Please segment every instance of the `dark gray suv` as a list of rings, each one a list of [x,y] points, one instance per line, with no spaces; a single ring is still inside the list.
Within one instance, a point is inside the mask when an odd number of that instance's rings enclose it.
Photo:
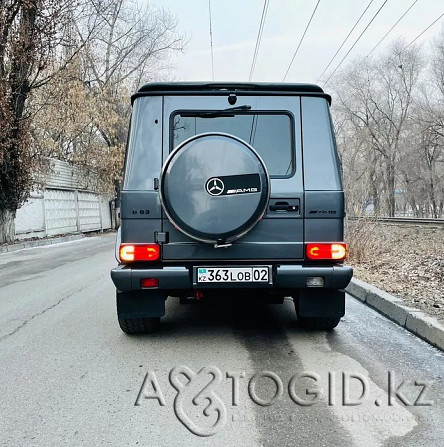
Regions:
[[[249,298],[282,303],[285,296],[293,297],[299,324],[306,328],[327,330],[336,327],[344,313],[345,288],[352,277],[352,268],[343,265],[347,250],[343,241],[344,198],[338,158],[329,110],[330,97],[318,86],[306,84],[226,83],[152,83],[144,86],[132,97],[133,110],[126,154],[125,172],[121,198],[121,225],[117,238],[116,255],[120,264],[110,272],[117,291],[117,313],[120,326],[125,333],[142,333],[156,330],[165,311],[166,297],[179,297],[183,303],[190,299],[230,298],[230,303]]]

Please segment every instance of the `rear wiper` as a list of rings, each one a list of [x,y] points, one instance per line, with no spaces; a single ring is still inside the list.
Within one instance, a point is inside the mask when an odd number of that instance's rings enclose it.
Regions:
[[[252,106],[248,105],[241,105],[243,106],[238,106],[220,110],[216,111],[206,112],[186,112],[179,114],[183,117],[195,117],[208,118],[212,118],[220,116],[229,117],[234,117],[235,115],[230,112],[237,111],[250,110]]]

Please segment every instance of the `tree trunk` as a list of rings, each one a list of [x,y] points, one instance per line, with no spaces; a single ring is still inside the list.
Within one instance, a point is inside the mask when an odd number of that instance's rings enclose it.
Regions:
[[[378,216],[380,211],[379,194],[378,190],[376,172],[374,168],[375,164],[373,163],[371,164],[370,181],[370,187],[373,206],[373,212],[375,216]]]
[[[3,34],[7,25],[12,31],[9,40],[2,42],[0,49],[1,71],[3,75],[0,79],[0,94],[3,101],[0,105],[0,120],[2,127],[0,143],[1,150],[0,173],[0,243],[13,242],[15,234],[14,218],[17,210],[28,194],[32,183],[31,170],[30,142],[28,122],[24,116],[25,104],[28,97],[30,86],[30,81],[35,75],[34,66],[38,61],[36,54],[36,42],[46,39],[45,30],[38,29],[37,18],[39,10],[44,15],[44,2],[34,0],[15,2],[16,14],[10,17],[8,23],[1,22]],[[5,7],[1,6],[1,14],[4,14]],[[2,35],[3,39],[8,39],[8,35]]]
[[[0,244],[5,243],[11,243],[14,241],[15,233],[15,225],[14,220],[15,216],[14,213],[8,210],[3,210],[5,211],[0,211]]]
[[[396,208],[395,193],[395,167],[393,163],[389,162],[387,169],[387,193],[388,213],[389,217],[394,217]]]
[[[430,168],[429,173],[429,183],[428,181],[429,197],[431,206],[431,210],[432,218],[438,218],[438,214],[439,214],[438,210],[438,206],[436,201],[435,192],[435,185],[432,171]]]
[[[417,217],[417,208],[416,201],[413,195],[411,195],[408,200],[408,203],[414,216]]]

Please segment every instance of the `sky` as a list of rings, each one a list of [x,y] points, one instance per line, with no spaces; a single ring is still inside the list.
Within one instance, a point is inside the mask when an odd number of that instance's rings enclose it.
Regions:
[[[344,61],[341,68],[358,56],[366,56],[386,33],[412,4],[415,0],[386,0],[373,0],[364,15],[323,77],[318,79],[353,26],[369,4],[371,0],[321,0],[285,81],[290,82],[305,82],[323,84],[342,59],[382,5],[382,9]],[[265,0],[211,0],[214,67],[214,80],[219,81],[248,81],[263,7]],[[270,0],[252,81],[281,82],[285,74],[318,0]],[[189,41],[183,53],[174,55],[172,61],[174,79],[185,81],[208,81],[213,79],[211,61],[208,0],[151,0],[154,5],[164,7],[178,18],[178,31],[187,35]],[[409,12],[385,39],[373,54],[383,51],[396,37],[403,37],[408,44],[444,12],[444,0],[417,0]],[[444,16],[418,40],[427,49],[431,38],[438,35],[444,27]]]

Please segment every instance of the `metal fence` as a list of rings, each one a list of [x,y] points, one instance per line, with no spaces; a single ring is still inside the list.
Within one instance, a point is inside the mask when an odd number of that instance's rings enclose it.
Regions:
[[[52,236],[63,234],[111,229],[112,223],[110,197],[87,191],[53,189],[49,188],[40,193],[32,193],[30,197],[26,202],[17,212],[15,223],[16,239]]]
[[[44,190],[31,192],[30,197],[17,212],[15,222],[16,239],[52,236],[63,234],[111,229],[115,220],[112,215],[114,209],[111,197],[89,190],[85,190],[88,186],[79,174],[78,169],[68,163],[57,160],[50,160],[52,170],[45,180]]]

